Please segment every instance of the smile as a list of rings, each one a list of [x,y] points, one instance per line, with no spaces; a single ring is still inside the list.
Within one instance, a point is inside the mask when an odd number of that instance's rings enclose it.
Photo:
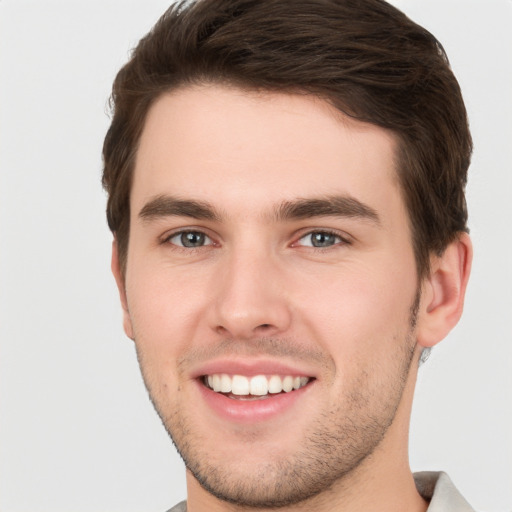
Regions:
[[[231,375],[223,373],[203,376],[203,384],[215,392],[225,394],[234,399],[254,399],[266,397],[270,394],[288,393],[292,391],[297,390],[307,385],[311,379],[304,376],[257,375],[250,377],[242,375]]]

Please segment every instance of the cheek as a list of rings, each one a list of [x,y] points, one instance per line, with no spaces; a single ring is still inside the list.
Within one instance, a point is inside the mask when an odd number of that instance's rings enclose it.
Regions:
[[[388,266],[387,271],[377,272],[373,269],[361,267],[357,269],[352,268],[348,271],[332,272],[328,277],[321,279],[319,275],[300,295],[300,311],[299,315],[328,351],[334,354],[338,353],[343,357],[351,357],[364,352],[378,352],[390,350],[403,339],[409,329],[410,312],[416,291],[416,281],[411,275]]]
[[[186,348],[195,335],[196,330],[200,327],[198,320],[204,310],[205,290],[198,287],[198,280],[190,276],[185,272],[167,272],[161,269],[157,272],[146,272],[127,276],[127,290],[128,304],[136,341],[139,349],[152,359],[158,359],[163,362],[167,359],[164,354],[169,355],[169,363],[174,354],[178,354]]]

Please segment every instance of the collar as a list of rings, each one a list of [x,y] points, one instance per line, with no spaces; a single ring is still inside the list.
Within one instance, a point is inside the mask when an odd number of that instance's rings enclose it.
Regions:
[[[414,474],[415,483],[419,493],[424,499],[430,503],[427,512],[475,512],[474,510],[458,491],[446,473],[442,472],[419,472]]]

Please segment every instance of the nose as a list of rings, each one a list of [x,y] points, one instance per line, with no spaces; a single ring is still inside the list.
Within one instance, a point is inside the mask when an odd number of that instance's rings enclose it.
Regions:
[[[291,311],[284,284],[284,278],[283,270],[274,258],[263,251],[257,251],[246,250],[230,256],[224,263],[224,268],[217,275],[217,289],[211,310],[211,327],[220,335],[238,339],[248,339],[264,336],[273,336],[283,333],[289,328],[291,320]]]

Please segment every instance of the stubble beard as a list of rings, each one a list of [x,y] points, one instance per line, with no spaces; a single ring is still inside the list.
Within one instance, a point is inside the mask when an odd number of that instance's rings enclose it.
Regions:
[[[305,502],[329,490],[336,484],[339,488],[353,476],[359,466],[375,452],[393,422],[400,404],[414,356],[416,344],[414,334],[419,303],[418,293],[411,308],[409,331],[391,358],[399,364],[386,376],[386,386],[382,386],[382,381],[372,387],[370,371],[362,370],[357,381],[352,383],[350,390],[343,392],[337,405],[319,416],[304,433],[302,442],[296,451],[285,457],[274,457],[261,464],[242,469],[227,462],[223,464],[215,457],[208,456],[210,450],[215,451],[215,446],[207,446],[179,408],[169,413],[168,407],[160,407],[155,395],[145,377],[151,400],[165,427],[187,468],[202,487],[208,492],[221,500],[241,507],[258,508],[279,508]],[[229,435],[224,442],[229,443]]]

